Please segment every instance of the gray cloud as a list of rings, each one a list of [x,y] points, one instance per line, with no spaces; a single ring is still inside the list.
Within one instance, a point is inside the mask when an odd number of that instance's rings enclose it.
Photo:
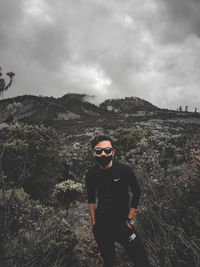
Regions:
[[[37,94],[52,95],[57,97],[69,92],[87,93],[92,95],[96,95],[99,101],[112,97],[137,96],[145,99],[161,107],[175,108],[179,106],[188,104],[191,108],[200,107],[198,100],[199,92],[198,85],[200,81],[199,65],[200,29],[200,20],[199,15],[200,5],[197,1],[175,0],[142,0],[126,1],[114,0],[109,1],[79,0],[60,1],[34,0],[5,1],[0,0],[0,64],[5,72],[12,70],[17,74],[12,88],[6,92],[5,97],[9,97],[21,94]]]
[[[196,35],[200,37],[200,15],[199,17],[200,9],[200,2],[197,0],[189,0],[191,1],[183,0],[156,0],[159,7],[163,15],[166,17],[164,25],[162,24],[163,27],[161,28],[163,32],[159,32],[164,40],[165,41],[176,42],[184,40],[187,36],[192,34]]]

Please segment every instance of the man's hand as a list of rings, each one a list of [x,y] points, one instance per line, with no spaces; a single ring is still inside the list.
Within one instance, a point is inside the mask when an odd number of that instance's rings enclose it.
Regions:
[[[89,207],[92,223],[92,227],[94,227],[95,223],[95,214],[96,204],[94,203],[89,203]]]
[[[135,208],[130,208],[129,215],[128,214],[128,219],[133,219],[135,214],[136,210]],[[132,225],[130,224],[128,220],[127,219],[126,223],[129,228],[132,229]]]
[[[129,222],[127,219],[126,223],[129,228],[132,229],[133,227]]]

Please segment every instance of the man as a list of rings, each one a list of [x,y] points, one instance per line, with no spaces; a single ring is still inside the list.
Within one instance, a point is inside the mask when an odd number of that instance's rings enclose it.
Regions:
[[[104,261],[104,266],[109,267],[114,266],[115,252],[115,242],[120,243],[125,249],[129,257],[135,265],[135,267],[149,267],[150,265],[144,248],[136,230],[135,229],[133,223],[134,216],[140,199],[140,190],[134,173],[131,168],[123,164],[113,161],[113,157],[115,153],[113,146],[112,140],[108,137],[104,135],[96,135],[91,142],[93,157],[97,160],[98,164],[88,170],[86,177],[86,186],[87,190],[89,207],[91,215],[93,234],[100,250],[101,255]],[[133,194],[129,208],[129,186]],[[96,208],[96,193],[98,198],[98,204]]]

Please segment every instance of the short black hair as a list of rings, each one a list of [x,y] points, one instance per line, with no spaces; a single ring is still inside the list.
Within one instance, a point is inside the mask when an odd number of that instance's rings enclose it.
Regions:
[[[114,143],[112,139],[110,139],[112,138],[106,135],[100,134],[95,136],[94,136],[90,142],[91,147],[92,151],[94,148],[99,142],[104,141],[110,141],[111,145],[113,146]]]

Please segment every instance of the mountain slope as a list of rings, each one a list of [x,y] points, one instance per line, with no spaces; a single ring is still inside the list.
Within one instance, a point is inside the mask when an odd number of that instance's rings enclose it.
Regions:
[[[136,97],[126,97],[123,99],[110,99],[106,100],[102,103],[101,103],[100,107],[105,109],[119,113],[136,113],[139,111],[153,111],[160,110],[160,109],[149,102],[140,98]]]
[[[83,117],[94,116],[99,116],[104,113],[101,109],[94,105],[88,102],[84,101],[85,95],[71,94],[67,94],[60,98],[44,97],[29,95],[20,96],[12,98],[6,99],[0,101],[0,122],[1,122],[7,119],[9,115],[9,112],[7,108],[8,105],[14,102],[20,102],[22,105],[19,116],[19,120],[21,121],[33,123],[41,123],[45,121],[54,120],[68,120],[79,119]]]
[[[195,124],[195,127],[199,127],[200,121],[200,114],[198,113],[186,112],[188,113],[164,109],[159,108],[147,101],[137,97],[126,97],[122,99],[108,99],[106,100],[98,106],[86,101],[90,97],[85,94],[81,94],[69,93],[59,98],[27,95],[20,96],[8,99],[0,100],[0,129],[9,125],[7,124],[12,124],[12,119],[17,116],[10,113],[7,106],[15,102],[20,102],[22,106],[18,113],[16,121],[20,124],[21,123],[48,127],[49,126],[55,128],[56,130],[65,134],[66,138],[76,140],[87,137],[99,132],[109,133],[119,127],[126,128],[139,128],[164,129],[177,132],[179,127],[181,129],[190,124]]]
[[[86,102],[87,94],[78,94],[70,93],[63,96],[59,98],[49,97],[45,97],[29,95],[20,96],[12,98],[6,99],[0,101],[0,122],[4,121],[8,118],[9,114],[7,107],[10,104],[14,102],[19,102],[23,105],[19,113],[19,120],[24,122],[31,123],[43,123],[49,121],[54,121],[59,120],[63,121],[74,120],[84,120],[97,118],[97,121],[100,117],[104,120],[110,116],[112,117],[114,111],[123,116],[124,112],[131,114],[140,111],[152,111],[159,110],[159,108],[146,101],[136,97],[132,97],[123,99],[109,99],[103,102],[99,107],[87,101]]]

